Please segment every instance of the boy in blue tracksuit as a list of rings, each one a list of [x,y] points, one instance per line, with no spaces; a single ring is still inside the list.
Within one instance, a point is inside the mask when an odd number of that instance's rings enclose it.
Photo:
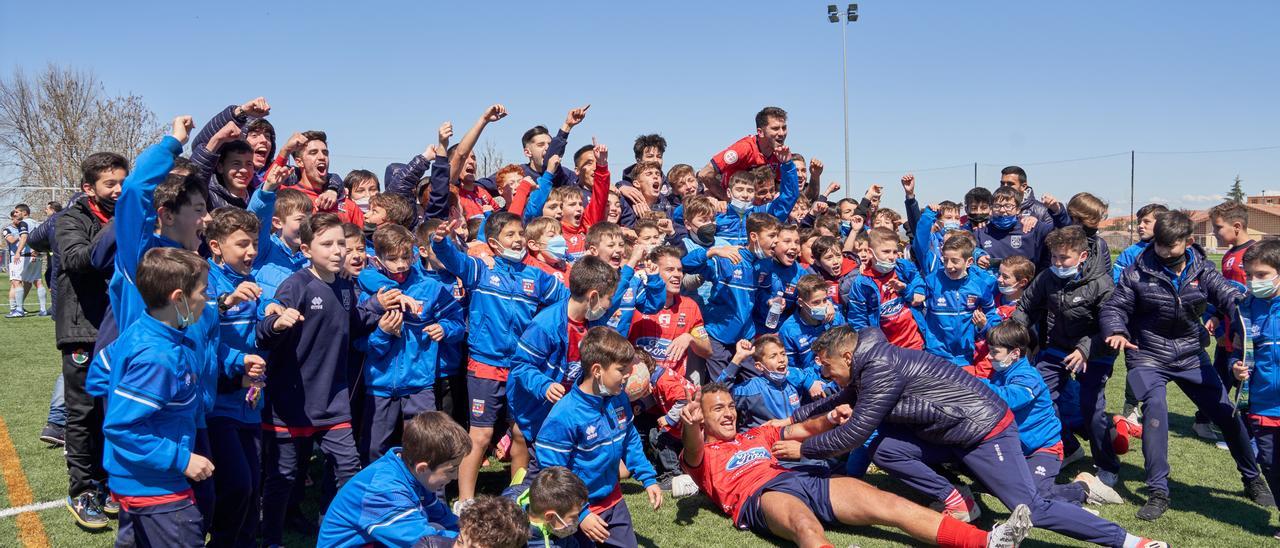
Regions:
[[[259,240],[259,255],[254,264],[252,274],[262,290],[260,301],[264,305],[274,300],[277,289],[284,280],[294,273],[307,267],[310,262],[300,248],[302,227],[312,215],[314,207],[309,197],[302,192],[295,189],[284,188],[276,191],[273,212],[269,225],[273,231]],[[287,172],[287,168],[278,167],[267,173],[267,178],[279,181]],[[269,183],[263,188],[274,186]],[[260,189],[254,196],[264,191]]]
[[[466,389],[466,377],[463,357],[466,351],[466,342],[465,337],[459,343],[441,346],[438,354],[437,379],[434,389],[437,408],[449,415],[457,422],[464,425],[468,424],[469,410]],[[445,221],[438,219],[425,219],[414,228],[420,260],[417,265],[424,277],[437,281],[450,290],[453,297],[462,310],[464,325],[468,325],[469,296],[458,277],[447,271],[435,257],[432,251],[432,238],[437,227]]]
[[[948,237],[941,249],[941,268],[925,276],[924,327],[921,331],[925,342],[925,351],[950,361],[959,367],[972,364],[976,337],[1000,321],[995,305],[996,280],[985,271],[973,265],[972,253],[975,248],[971,234],[957,233]]]
[[[542,470],[527,483],[512,486],[503,491],[503,496],[513,499],[524,511],[529,521],[529,535],[527,544],[528,548],[578,548],[580,545],[574,535],[578,529],[579,516],[587,504],[588,496],[586,484],[565,467],[553,467]]]
[[[216,353],[217,394],[206,420],[213,462],[220,472],[214,477],[215,505],[210,530],[210,546],[228,546],[252,542],[258,521],[257,495],[260,491],[261,429],[261,390],[265,382],[265,361],[256,352],[254,329],[261,316],[258,297],[260,290],[250,273],[262,232],[269,235],[270,212],[275,193],[263,190],[251,198],[259,216],[234,207],[225,207],[215,211],[205,233],[213,257],[209,259],[208,298],[216,307],[218,322],[218,343]]]
[[[437,496],[456,476],[458,464],[470,449],[470,440],[465,430],[442,412],[433,411],[417,415],[404,423],[403,447],[392,448],[353,477],[337,494],[324,517],[316,545],[330,547],[355,547],[375,545],[404,548],[411,548],[426,538],[452,539],[457,537],[458,519]]]
[[[551,409],[582,377],[579,348],[582,338],[589,327],[604,325],[610,299],[619,284],[617,272],[602,259],[589,254],[579,260],[569,274],[570,298],[543,309],[523,332],[512,359],[511,376],[506,389],[512,416],[528,442],[536,440],[538,431]]]
[[[1273,496],[1280,494],[1280,458],[1278,443],[1280,439],[1280,353],[1275,345],[1280,339],[1280,299],[1276,299],[1280,268],[1280,241],[1265,240],[1252,246],[1243,257],[1249,281],[1249,293],[1239,306],[1241,328],[1245,329],[1242,350],[1252,347],[1252,361],[1236,361],[1232,366],[1234,377],[1243,384],[1239,389],[1247,388],[1246,412],[1258,450],[1257,460]]]
[[[924,297],[924,286],[921,277],[912,262],[897,258],[899,251],[899,240],[897,234],[885,227],[877,227],[868,232],[870,258],[850,284],[846,295],[843,295],[845,318],[851,327],[858,329],[874,326],[879,327],[891,343],[901,347],[919,350],[923,348],[923,339],[920,327],[925,324],[917,306]]]
[[[353,435],[346,372],[351,339],[368,333],[387,316],[384,309],[404,306],[385,292],[360,304],[352,282],[338,275],[344,269],[345,239],[341,221],[336,214],[324,213],[312,217],[301,233],[301,249],[311,262],[309,267],[290,276],[280,286],[275,297],[281,309],[265,316],[256,325],[257,347],[270,350],[263,418],[265,444],[262,529],[265,545],[282,543],[282,531],[295,481],[301,476],[317,439],[330,464],[325,483],[325,505],[332,496],[332,488],[340,487],[360,469]]]
[[[433,236],[432,251],[445,270],[457,276],[470,293],[468,339],[469,352],[467,387],[471,410],[469,431],[473,441],[472,452],[463,462],[459,472],[459,501],[474,498],[476,478],[496,426],[506,421],[506,389],[511,357],[514,353],[518,338],[538,310],[568,298],[568,288],[554,277],[522,262],[525,256],[523,229],[519,216],[505,212],[497,212],[486,218],[483,232],[495,256],[492,268],[479,259],[468,256],[448,238],[457,227],[457,221],[440,225]],[[512,436],[512,473],[528,467],[527,449],[521,436]]]
[[[752,315],[757,302],[757,293],[769,289],[759,284],[759,274],[762,263],[767,260],[779,232],[780,223],[773,215],[755,214],[748,219],[747,227],[750,239],[748,248],[730,246],[692,249],[681,260],[686,273],[700,275],[709,283],[713,284],[710,296],[703,310],[705,318],[711,319],[705,326],[710,338],[712,354],[706,361],[708,378],[717,379],[730,364],[737,341],[751,338],[756,334]]]
[[[615,223],[599,222],[589,228],[585,237],[586,254],[600,258],[620,273],[619,283],[612,297],[606,325],[615,329],[626,338],[637,312],[647,314],[657,313],[665,304],[666,288],[657,277],[635,272],[634,268],[644,256],[645,248],[639,245],[632,246],[632,254],[629,259],[626,254],[627,248],[621,227]]]
[[[1031,342],[1031,335],[1024,325],[1016,321],[1006,321],[992,328],[987,337],[991,357],[992,371],[990,379],[979,379],[1005,401],[1014,415],[1023,452],[1040,497],[1081,505],[1086,502],[1122,504],[1119,494],[1091,474],[1082,472],[1071,484],[1057,484],[1055,480],[1062,466],[1063,456],[1062,428],[1048,388],[1040,374],[1026,357]]]
[[[778,168],[781,179],[778,196],[771,201],[760,205],[753,205],[756,192],[756,178],[752,171],[741,171],[733,175],[730,179],[728,190],[730,202],[725,211],[715,217],[716,239],[722,239],[731,245],[745,246],[749,243],[749,218],[756,214],[767,214],[780,222],[787,222],[799,196],[798,175],[794,162],[789,161],[779,164]],[[788,152],[778,157],[790,157]]]
[[[419,303],[418,309],[395,312],[365,339],[357,344],[365,352],[364,377],[367,391],[358,448],[365,463],[379,459],[386,450],[397,443],[393,437],[400,424],[418,414],[436,410],[434,392],[440,349],[444,346],[458,343],[463,339],[466,327],[461,307],[453,297],[451,289],[423,275],[420,269],[413,267],[415,237],[406,227],[387,223],[376,230],[373,239],[376,255],[373,261],[376,268],[365,269],[359,277],[387,276],[393,283],[390,287]],[[374,296],[366,291],[366,298]]]
[[[1138,241],[1126,248],[1117,255],[1112,268],[1114,282],[1119,283],[1122,274],[1126,268],[1135,263],[1137,259],[1150,245],[1153,237],[1156,218],[1159,214],[1169,211],[1167,206],[1160,204],[1153,203],[1145,205],[1136,212],[1137,228]]]
[[[929,205],[921,213],[917,222],[911,244],[911,254],[923,277],[941,268],[940,253],[944,238],[949,231],[962,229],[960,221],[960,205],[950,201],[943,201],[935,206]]]
[[[788,381],[789,366],[785,348],[776,334],[758,336],[754,341],[742,340],[737,344],[733,363],[740,366],[748,357],[752,357],[757,375],[741,376],[732,389],[733,399],[739,414],[739,427],[747,429],[758,427],[772,420],[788,418],[801,405],[800,394]]]
[[[580,519],[579,542],[590,543],[590,536],[609,538],[600,544],[610,546],[637,546],[630,514],[619,483],[619,465],[624,463],[635,479],[642,483],[655,510],[661,506],[662,492],[656,481],[656,472],[644,454],[640,437],[634,426],[630,403],[623,389],[636,358],[636,350],[632,344],[607,327],[596,327],[587,331],[579,348],[584,377],[553,408],[539,432],[535,446],[541,467],[564,466],[581,478],[588,487],[588,510]]]
[[[199,546],[204,544],[203,518],[189,481],[206,481],[215,469],[207,457],[195,452],[196,422],[204,404],[200,379],[203,356],[185,332],[204,314],[207,264],[192,252],[178,249],[158,249],[144,256],[135,267],[136,293],[146,308],[111,347],[113,378],[103,425],[105,441],[103,466],[109,475],[109,487],[121,509],[117,546]]]
[[[770,254],[770,260],[762,261],[757,276],[757,285],[767,289],[757,291],[753,318],[756,334],[776,333],[785,320],[792,316],[796,309],[797,297],[796,287],[799,281],[803,276],[814,273],[811,268],[799,264],[800,248],[799,233],[795,225],[782,225],[779,230]],[[766,324],[772,299],[781,293],[785,305],[776,324],[772,328]]]
[[[1020,255],[1027,258],[1040,269],[1045,268],[1048,263],[1047,254],[1043,246],[1044,237],[1055,228],[1052,223],[1038,223],[1029,231],[1024,229],[1019,214],[1020,193],[1012,187],[1004,186],[993,192],[992,215],[989,222],[974,231],[979,245],[992,260],[1000,260],[1013,255]]]
[[[810,274],[801,278],[796,288],[797,304],[796,312],[783,323],[778,332],[791,367],[788,374],[789,381],[805,401],[821,399],[826,392],[835,392],[835,384],[822,380],[820,369],[813,356],[812,345],[822,333],[831,328],[846,324],[844,317],[836,309],[827,294],[827,283],[817,274]]]

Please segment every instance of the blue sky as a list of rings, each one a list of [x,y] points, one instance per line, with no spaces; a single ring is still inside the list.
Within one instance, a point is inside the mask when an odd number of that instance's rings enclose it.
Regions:
[[[623,161],[635,135],[660,131],[670,144],[665,163],[685,162],[700,167],[715,152],[754,130],[752,116],[764,105],[778,105],[790,111],[791,149],[825,161],[828,180],[843,180],[840,31],[825,19],[826,2],[322,2],[184,3],[0,2],[0,74],[10,75],[15,66],[37,71],[50,61],[93,70],[111,93],[140,93],[161,119],[189,112],[200,123],[224,105],[266,95],[279,133],[315,128],[329,132],[335,172],[364,167],[379,173],[388,161],[407,159],[428,143],[442,120],[452,120],[460,136],[488,103],[502,102],[512,114],[485,133],[510,160],[521,159],[519,134],[536,123],[557,127],[570,107],[591,102],[589,117],[571,138],[571,150],[597,136]],[[1239,173],[1248,193],[1280,188],[1280,149],[1208,154],[1144,154],[1140,152],[1239,149],[1279,145],[1280,35],[1274,33],[1280,2],[919,2],[868,0],[859,2],[861,19],[849,27],[852,184],[858,196],[871,182],[887,185],[886,204],[900,207],[899,175],[915,169],[924,201],[957,198],[973,184],[973,162],[981,184],[992,186],[1004,164],[1024,164],[1037,191],[1064,197],[1086,189],[1111,202],[1114,214],[1128,210],[1129,155],[1123,154],[1078,162],[1040,164],[1138,150],[1136,176],[1138,205],[1154,198],[1197,209],[1211,205]]]

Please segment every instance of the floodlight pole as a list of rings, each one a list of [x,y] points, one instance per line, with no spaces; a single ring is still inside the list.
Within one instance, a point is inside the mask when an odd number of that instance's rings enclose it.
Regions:
[[[844,110],[844,184],[846,197],[852,186],[849,153],[850,149],[849,140],[849,109],[847,63],[847,24],[857,21],[857,4],[848,4],[843,19],[837,10],[835,5],[828,5],[828,17],[830,22],[841,23],[842,45],[842,79]]]

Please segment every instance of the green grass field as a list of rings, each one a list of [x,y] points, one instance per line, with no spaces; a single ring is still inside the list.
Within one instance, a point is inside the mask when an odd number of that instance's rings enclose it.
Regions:
[[[1171,394],[1171,510],[1157,523],[1142,522],[1133,516],[1142,503],[1142,464],[1140,448],[1123,457],[1121,492],[1127,505],[1100,507],[1103,516],[1120,523],[1136,533],[1170,541],[1174,546],[1241,546],[1271,543],[1271,511],[1257,507],[1241,496],[1241,485],[1227,453],[1197,439],[1190,432],[1192,407],[1186,398],[1174,389]],[[49,318],[30,317],[21,319],[0,319],[0,410],[21,463],[20,469],[4,468],[5,481],[0,483],[0,509],[14,506],[8,485],[14,484],[14,474],[23,474],[37,503],[65,498],[66,478],[61,449],[50,448],[36,438],[45,422],[51,386],[59,370],[59,357],[53,346],[53,325]],[[633,483],[624,486],[642,546],[769,546],[777,543],[730,527],[729,522],[701,496],[668,502],[657,512],[647,508],[643,491]],[[37,513],[48,545],[84,548],[112,545],[114,532],[87,533],[76,527],[65,509],[60,506]],[[904,535],[885,528],[836,528],[830,536],[836,545],[899,546],[912,543]],[[16,518],[0,518],[0,546],[22,546]],[[1057,534],[1036,530],[1025,546],[1084,545]],[[991,496],[982,498],[987,511],[980,525],[987,527],[1006,512]],[[867,478],[880,487],[920,500],[880,473]],[[1108,392],[1110,408],[1117,413],[1122,401],[1122,382],[1112,380]],[[482,484],[497,490],[506,476],[495,469],[483,473]],[[1066,478],[1087,468],[1088,458],[1063,472]],[[313,539],[294,537],[289,544],[299,546],[315,544]],[[28,545],[43,545],[38,538],[29,540]],[[28,309],[34,309],[34,295],[28,299]]]

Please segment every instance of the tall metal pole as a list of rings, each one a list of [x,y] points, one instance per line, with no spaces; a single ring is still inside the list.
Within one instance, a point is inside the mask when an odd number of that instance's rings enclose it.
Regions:
[[[977,188],[978,184],[978,163],[974,161],[973,182],[974,188]]]
[[[847,12],[841,22],[842,36],[842,75],[844,110],[844,166],[845,176],[844,185],[846,197],[852,187],[850,162],[849,159],[849,108],[848,91],[847,68],[847,25],[849,24]]]
[[[1132,149],[1131,152],[1130,192],[1130,241],[1132,242],[1136,241],[1134,231],[1138,220],[1134,218],[1135,214],[1135,183],[1135,153]]]

